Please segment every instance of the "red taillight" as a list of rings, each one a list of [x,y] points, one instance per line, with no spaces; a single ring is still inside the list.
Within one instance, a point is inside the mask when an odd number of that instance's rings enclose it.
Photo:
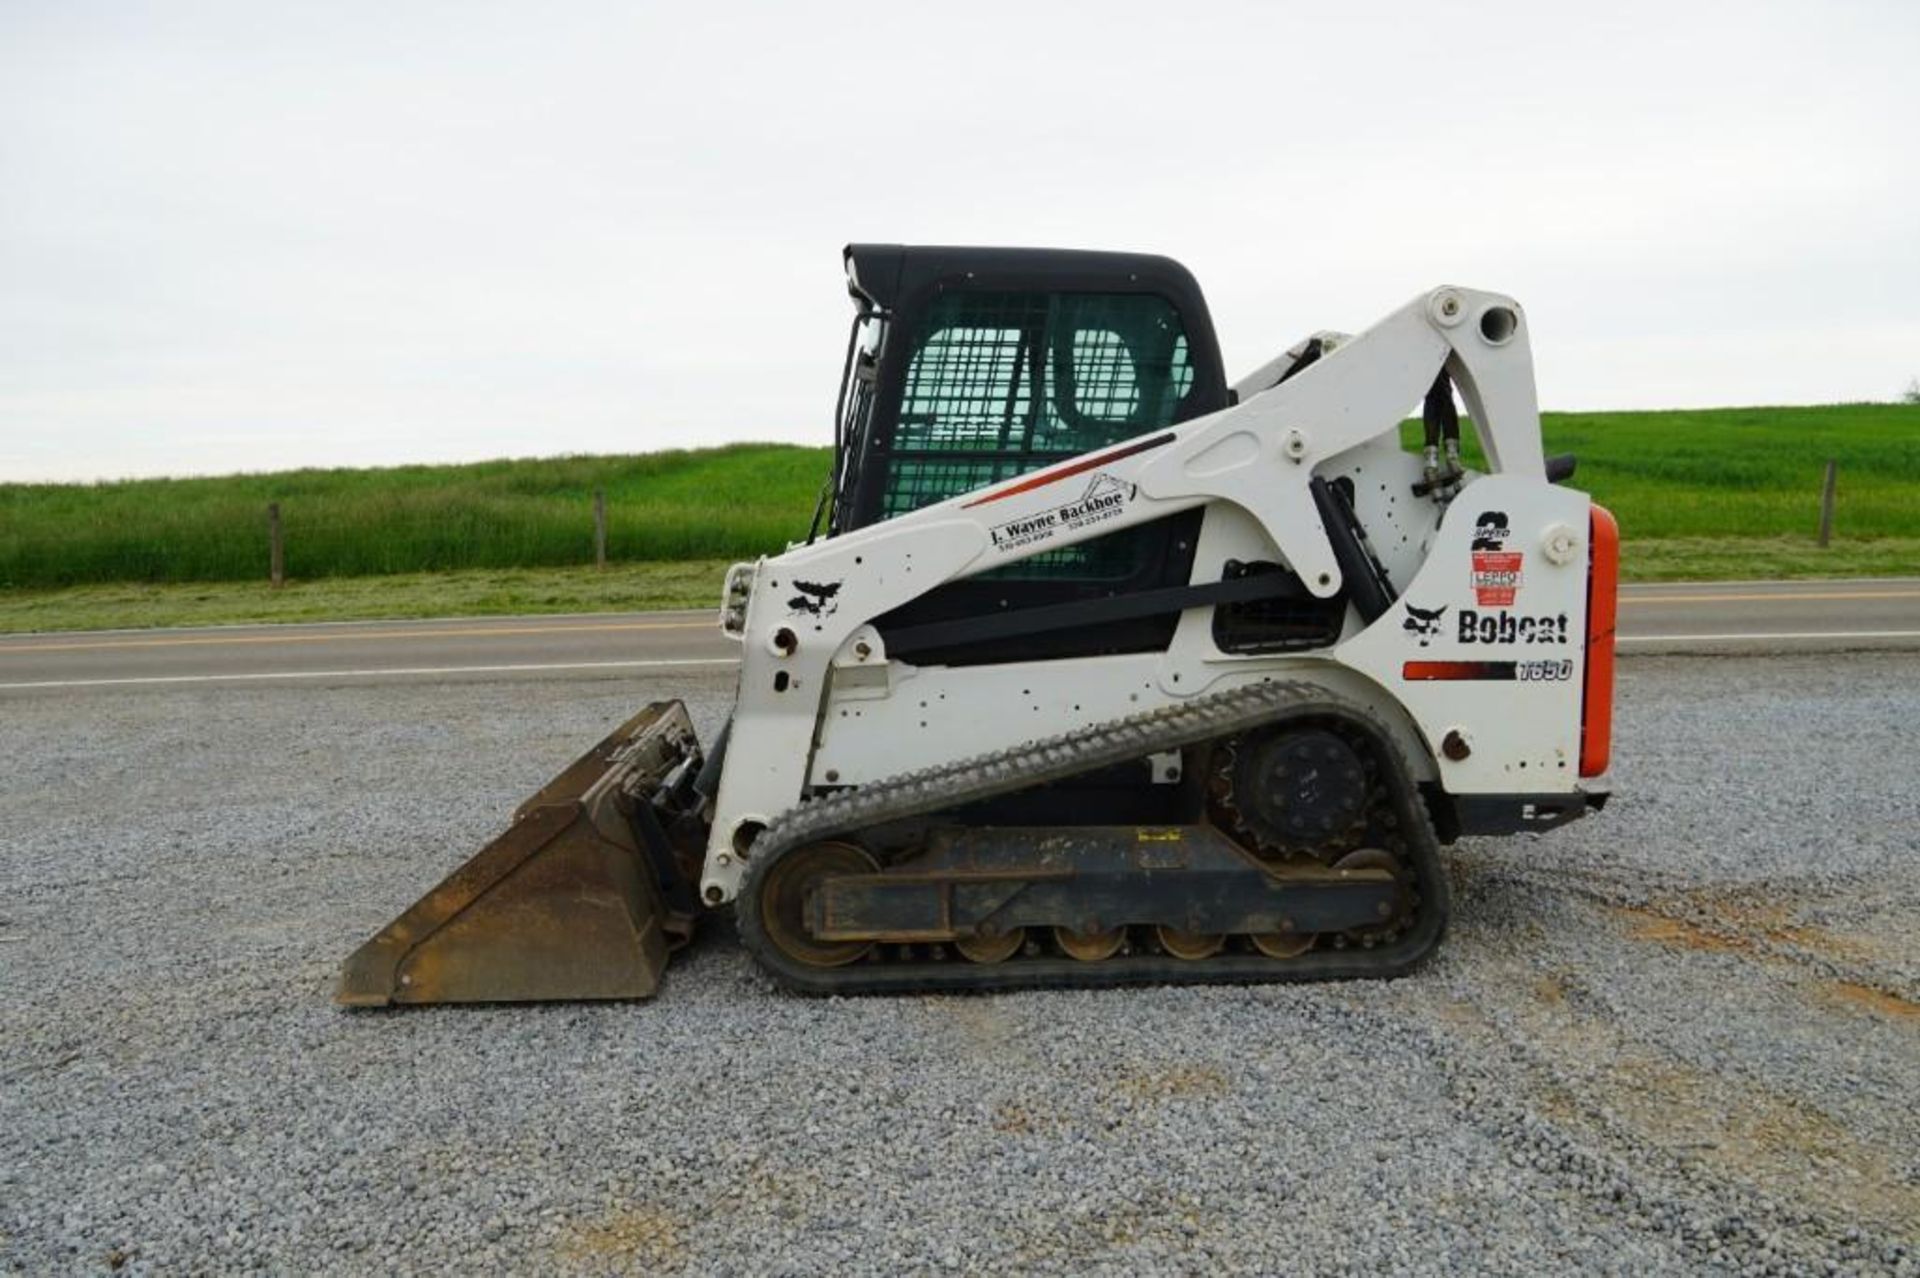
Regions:
[[[1616,519],[1604,508],[1596,504],[1591,507],[1586,657],[1584,679],[1580,776],[1598,776],[1606,771],[1609,760],[1613,691],[1619,560],[1619,531]]]

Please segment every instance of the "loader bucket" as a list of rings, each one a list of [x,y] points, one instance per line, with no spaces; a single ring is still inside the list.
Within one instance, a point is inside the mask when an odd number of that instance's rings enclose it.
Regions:
[[[690,938],[695,907],[690,887],[702,834],[691,783],[701,764],[698,742],[682,702],[653,702],[555,778],[516,811],[511,826],[350,956],[343,969],[335,1001],[345,1005],[645,998],[656,992],[669,950]]]

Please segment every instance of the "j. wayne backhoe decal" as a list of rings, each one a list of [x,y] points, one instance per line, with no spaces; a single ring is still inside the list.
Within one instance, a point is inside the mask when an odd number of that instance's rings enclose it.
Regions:
[[[1059,506],[992,526],[989,531],[994,549],[1009,550],[1045,541],[1063,532],[1101,523],[1118,518],[1135,496],[1136,486],[1103,473],[1094,475],[1085,490],[1076,498]]]

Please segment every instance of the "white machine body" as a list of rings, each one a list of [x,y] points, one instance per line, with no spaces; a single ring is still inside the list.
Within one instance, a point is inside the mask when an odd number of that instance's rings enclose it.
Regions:
[[[1289,378],[1284,355],[1236,385],[1235,405],[1151,435],[731,570],[720,625],[741,647],[737,701],[699,890],[709,906],[737,895],[754,835],[819,787],[856,786],[1301,670],[1374,711],[1393,731],[1418,780],[1457,796],[1580,792],[1582,671],[1588,633],[1589,496],[1547,482],[1526,321],[1518,302],[1497,294],[1447,286],[1420,296],[1355,337],[1322,336],[1326,354]],[[1221,651],[1206,606],[1186,610],[1166,651],[976,666],[917,665],[890,657],[873,619],[943,583],[1197,506],[1206,507],[1190,580],[1217,582],[1229,561],[1281,561],[1322,599],[1340,592],[1343,574],[1308,486],[1313,477],[1351,480],[1352,505],[1396,600],[1369,625],[1349,606],[1340,639],[1322,650],[1263,655]],[[1443,495],[1416,496],[1423,458],[1401,447],[1400,423],[1444,367],[1459,390],[1489,466]]]

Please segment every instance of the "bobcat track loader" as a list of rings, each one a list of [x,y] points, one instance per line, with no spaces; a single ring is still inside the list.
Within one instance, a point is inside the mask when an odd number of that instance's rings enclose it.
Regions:
[[[726,574],[719,623],[741,652],[731,721],[704,751],[680,701],[650,704],[524,804],[509,829],[349,958],[338,994],[344,1004],[647,997],[702,912],[732,907],[743,944],[781,986],[818,994],[1383,976],[1406,971],[1434,949],[1448,921],[1440,846],[1460,836],[1549,830],[1602,805],[1609,743],[1618,534],[1612,517],[1564,481],[1572,459],[1543,456],[1524,311],[1510,297],[1449,286],[1422,295],[1359,335],[1314,335],[1230,386],[1197,282],[1171,259],[1115,253],[853,245],[844,254],[855,315],[840,389],[834,467],[807,540]],[[1456,391],[1465,405],[1487,469],[1464,467]],[[1421,404],[1421,448],[1403,448],[1400,421]]]

